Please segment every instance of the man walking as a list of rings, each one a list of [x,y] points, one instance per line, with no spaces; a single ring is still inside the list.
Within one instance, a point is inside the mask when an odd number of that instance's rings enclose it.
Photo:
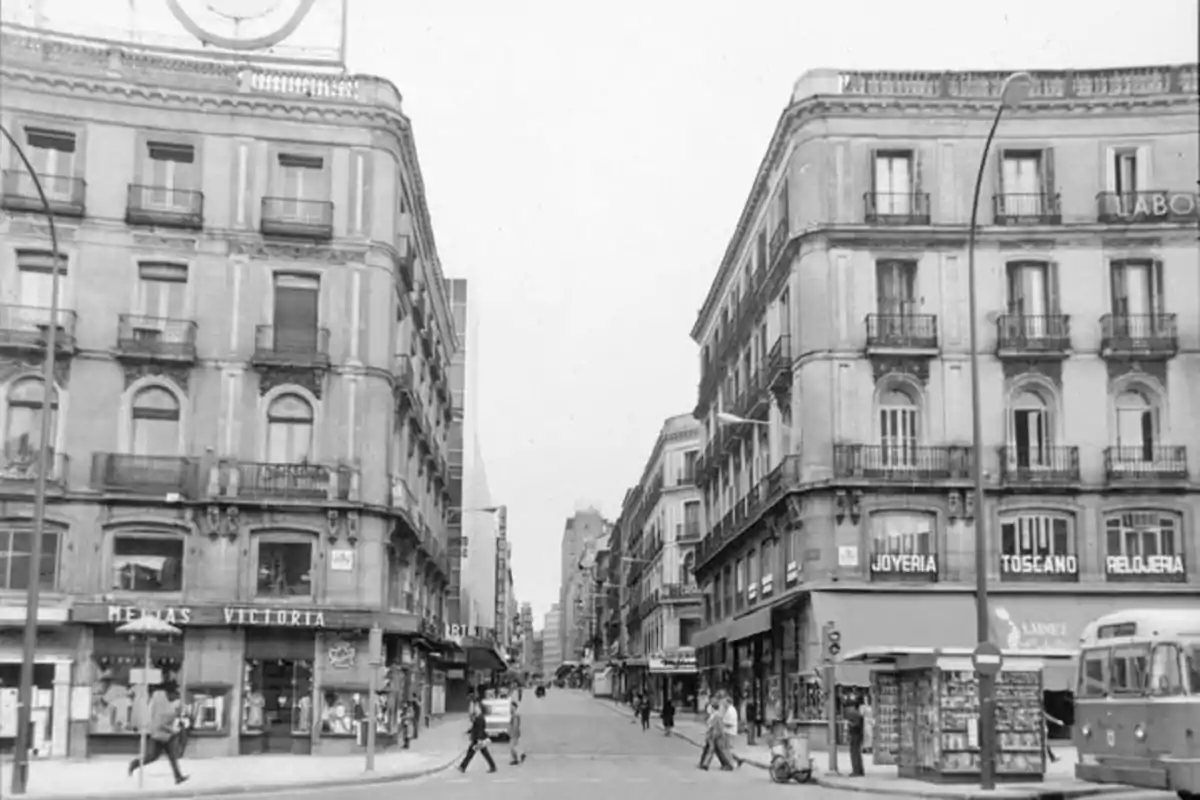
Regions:
[[[484,715],[480,713],[472,716],[470,734],[470,745],[463,760],[458,767],[460,772],[465,773],[476,752],[480,752],[488,765],[490,774],[497,771],[495,763],[488,748],[489,738],[486,732],[486,724]]]
[[[733,767],[729,761],[722,741],[724,733],[719,706],[717,700],[710,700],[706,710],[708,714],[707,718],[705,742],[699,765],[700,769],[707,771],[711,762],[712,757],[716,755],[721,765],[721,771],[732,771]]]
[[[723,694],[720,703],[722,728],[723,732],[720,742],[727,759],[741,767],[742,761],[734,754],[733,745],[738,732],[739,720],[737,709],[731,697],[727,694]]]
[[[509,726],[510,765],[516,765],[523,764],[526,756],[523,750],[520,746],[521,730],[521,716],[519,710],[519,702],[513,701],[511,707]]]
[[[177,785],[186,782],[189,776],[183,775],[180,769],[173,742],[178,732],[179,712],[174,703],[170,700],[165,686],[158,686],[151,696],[148,719],[149,728],[146,753],[143,758],[136,758],[131,761],[128,768],[128,773],[131,777],[139,768],[143,769],[149,764],[165,755],[169,762]]]
[[[865,720],[860,708],[860,700],[854,699],[844,713],[844,717],[847,721],[848,737],[851,765],[851,776],[858,777],[864,776],[863,756],[863,749],[865,725]]]

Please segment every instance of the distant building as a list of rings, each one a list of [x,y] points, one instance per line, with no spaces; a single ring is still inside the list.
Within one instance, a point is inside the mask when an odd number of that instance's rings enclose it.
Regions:
[[[544,617],[542,636],[543,643],[542,662],[542,671],[545,676],[552,677],[555,671],[563,662],[562,644],[560,635],[561,619],[559,605],[555,603]]]
[[[545,675],[544,656],[544,640],[542,631],[537,631],[534,635],[532,647],[532,662],[530,672],[535,675]]]
[[[566,521],[562,538],[561,565],[559,648],[564,660],[577,660],[581,658],[590,636],[588,625],[588,606],[593,588],[590,576],[580,568],[586,554],[594,553],[596,542],[610,533],[612,526],[597,509],[588,509],[577,513]]]
[[[533,626],[533,616],[531,603],[521,603],[518,615],[521,647],[520,654],[520,670],[526,676],[535,672],[534,663],[534,644],[535,638]]]

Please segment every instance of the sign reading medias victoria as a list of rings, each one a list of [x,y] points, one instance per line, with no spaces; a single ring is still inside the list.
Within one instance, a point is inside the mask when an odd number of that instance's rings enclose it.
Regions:
[[[148,616],[156,617],[169,624],[178,626],[221,625],[232,627],[259,627],[326,628],[326,620],[324,611],[285,608],[164,606],[152,609],[118,605],[109,605],[99,614],[94,606],[77,607],[75,617],[78,621],[91,622],[108,622],[115,625],[122,625]]]

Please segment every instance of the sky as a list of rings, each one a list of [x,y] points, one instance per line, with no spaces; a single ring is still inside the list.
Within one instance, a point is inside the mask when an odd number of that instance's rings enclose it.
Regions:
[[[581,504],[592,503],[615,519],[625,490],[637,481],[664,419],[695,407],[699,354],[689,335],[793,82],[808,69],[1059,69],[1197,61],[1196,0],[1010,0],[997,4],[946,0],[844,2],[656,0],[609,0],[603,3],[524,0],[350,0],[349,68],[390,78],[399,88],[413,126],[443,270],[471,281],[472,312],[480,318],[479,436],[495,501],[508,504],[517,597],[532,603],[537,620],[558,597],[560,541],[565,520]]]

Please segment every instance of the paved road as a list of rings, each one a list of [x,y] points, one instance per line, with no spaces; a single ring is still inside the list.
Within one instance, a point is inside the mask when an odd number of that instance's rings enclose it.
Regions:
[[[794,799],[798,787],[773,785],[764,771],[747,766],[735,772],[701,771],[697,769],[699,751],[689,743],[656,731],[641,732],[640,726],[583,693],[567,690],[551,690],[543,700],[526,693],[523,743],[529,755],[523,767],[508,766],[508,745],[496,742],[492,747],[499,771],[492,775],[478,756],[465,775],[453,769],[426,778],[400,784],[338,790],[338,797],[347,800],[391,800],[399,794],[419,792],[423,800],[460,800],[470,792],[484,791],[490,800],[560,799],[564,790],[570,791],[571,800],[611,800],[616,790],[621,800],[657,798],[682,786],[694,800],[725,800],[743,788]],[[806,800],[851,800],[852,795],[811,786],[804,789]],[[299,791],[271,795],[275,798],[313,798],[314,792]]]

